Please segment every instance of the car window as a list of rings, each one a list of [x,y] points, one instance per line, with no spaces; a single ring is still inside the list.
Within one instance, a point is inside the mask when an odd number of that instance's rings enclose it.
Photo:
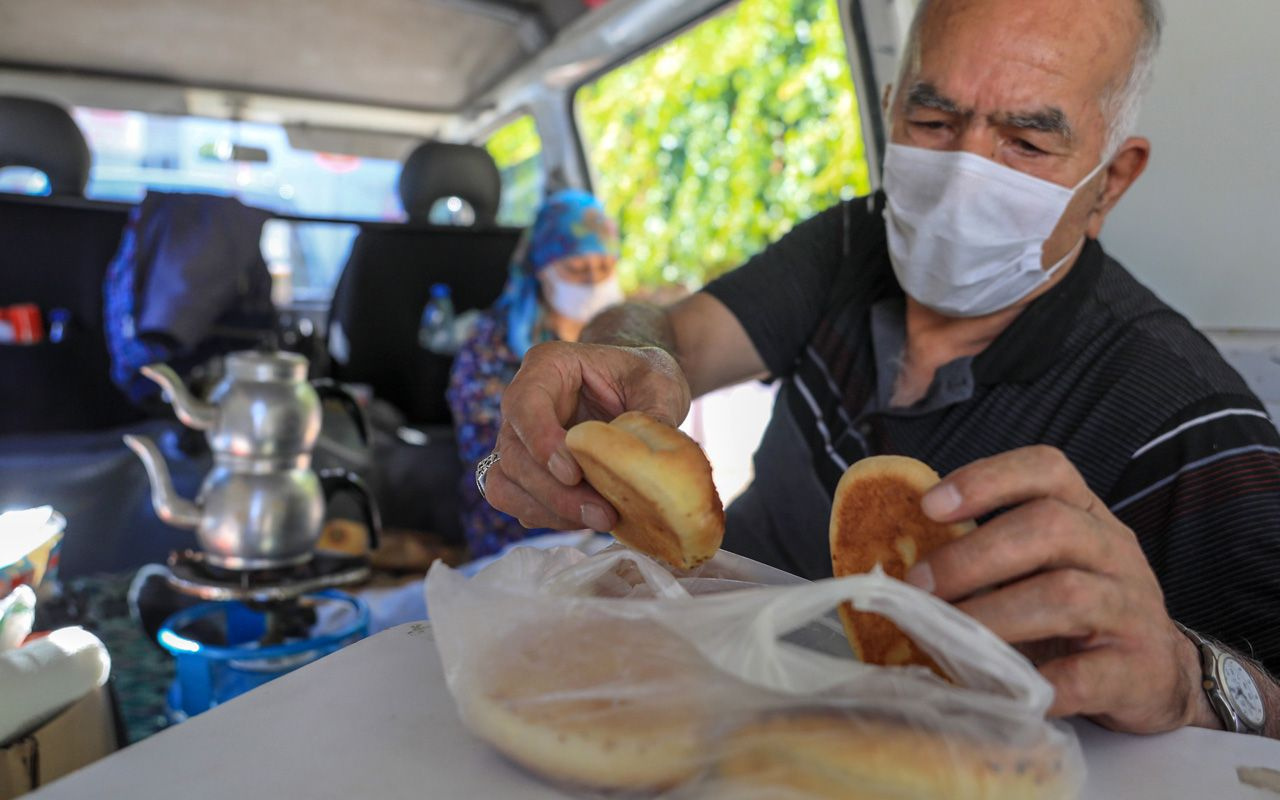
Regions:
[[[856,95],[836,0],[742,0],[674,38],[580,87],[574,99],[577,121],[592,170],[594,189],[623,228],[623,251],[619,269],[628,288],[678,282],[692,289],[738,264],[798,222],[841,199],[869,192],[870,184]]]
[[[404,216],[395,187],[401,167],[397,161],[294,149],[281,125],[87,108],[74,108],[74,116],[86,136],[94,159],[85,195],[94,199],[136,202],[149,190],[210,193],[235,196],[250,205],[290,214],[370,220],[399,220]]]
[[[356,223],[338,223],[272,219],[265,222],[261,243],[262,252],[273,279],[273,299],[279,307],[303,305],[327,305],[332,298],[333,292],[360,228]]]
[[[344,219],[398,221],[405,218],[396,187],[401,167],[398,161],[292,148],[286,131],[281,125],[78,107],[73,111],[94,156],[86,196],[92,199],[137,202],[149,191],[196,192],[233,196],[249,205],[284,214]],[[263,229],[262,250],[273,276],[274,296],[279,305],[328,301],[359,229],[357,224],[270,220]],[[40,173],[7,178],[38,191],[42,186]]]
[[[532,224],[543,195],[545,183],[545,173],[542,156],[542,143],[533,116],[526,114],[514,119],[494,132],[484,144],[497,163],[502,179],[502,195],[497,219],[499,224],[514,227],[524,227]]]

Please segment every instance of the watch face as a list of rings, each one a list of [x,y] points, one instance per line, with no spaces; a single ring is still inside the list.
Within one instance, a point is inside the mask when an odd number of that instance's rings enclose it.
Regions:
[[[1265,714],[1262,698],[1252,677],[1237,659],[1226,656],[1221,664],[1225,684],[1224,689],[1229,696],[1231,703],[1239,715],[1253,728],[1260,728],[1264,722]]]

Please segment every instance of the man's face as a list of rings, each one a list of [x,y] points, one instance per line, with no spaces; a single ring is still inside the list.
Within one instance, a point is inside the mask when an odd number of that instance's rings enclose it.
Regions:
[[[920,29],[920,63],[896,89],[891,114],[891,142],[930,149],[967,151],[1061,186],[1074,186],[1100,163],[1108,134],[1102,101],[1107,91],[1127,75],[1141,27],[1133,2],[1108,0],[935,0]],[[1068,254],[1086,231],[1106,183],[1106,170],[1079,191],[1045,246],[1043,262],[1047,267]]]

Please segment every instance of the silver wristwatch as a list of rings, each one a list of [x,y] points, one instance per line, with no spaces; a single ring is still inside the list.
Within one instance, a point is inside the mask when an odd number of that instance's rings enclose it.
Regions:
[[[1175,623],[1183,633],[1195,643],[1200,653],[1202,677],[1202,685],[1211,706],[1222,722],[1225,729],[1232,732],[1257,734],[1263,731],[1266,719],[1265,708],[1259,688],[1255,680],[1237,657],[1225,650],[1212,640],[1189,629],[1179,623]]]

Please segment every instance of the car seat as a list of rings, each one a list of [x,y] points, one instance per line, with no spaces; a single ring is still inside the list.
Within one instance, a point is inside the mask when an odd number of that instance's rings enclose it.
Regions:
[[[370,387],[374,397],[390,406],[391,413],[375,413],[375,472],[369,476],[387,526],[439,532],[449,541],[461,540],[457,491],[460,468],[445,394],[452,358],[424,350],[418,343],[418,327],[432,284],[449,284],[456,312],[491,306],[500,294],[521,231],[494,225],[500,197],[500,176],[491,156],[480,147],[428,141],[414,150],[405,162],[398,187],[410,221],[403,224],[363,224],[336,287],[329,318],[328,343],[333,378]],[[433,225],[427,220],[438,201],[458,196],[472,208],[475,220],[469,225]]]

